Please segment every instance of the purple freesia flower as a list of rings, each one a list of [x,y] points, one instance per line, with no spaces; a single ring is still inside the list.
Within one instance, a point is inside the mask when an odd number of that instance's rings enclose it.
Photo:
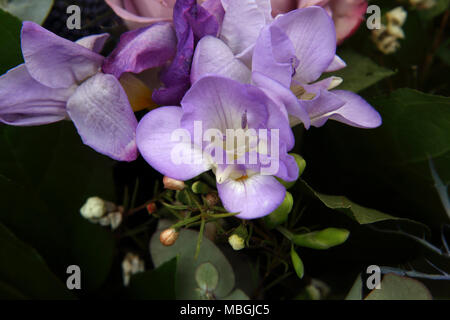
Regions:
[[[106,73],[114,74],[118,78],[125,72],[139,73],[145,70],[166,65],[170,60],[170,64],[163,69],[160,78],[164,86],[153,92],[153,100],[159,105],[175,104],[179,103],[191,84],[190,80],[191,64],[195,46],[198,40],[207,35],[216,36],[219,30],[219,23],[223,15],[223,9],[220,4],[220,0],[209,0],[200,5],[194,0],[178,0],[175,4],[173,14],[173,23],[161,23],[128,32],[123,34],[117,47],[106,60],[102,70]]]
[[[21,126],[42,125],[66,119],[72,120],[84,143],[99,152],[117,160],[130,161],[135,160],[138,156],[135,138],[135,132],[137,121],[131,108],[126,94],[119,82],[114,76],[101,73],[100,69],[104,59],[99,53],[108,36],[107,34],[92,36],[81,39],[76,43],[63,39],[32,22],[24,22],[21,35],[22,49],[25,62],[0,77],[0,121],[7,124]]]
[[[283,108],[285,108],[290,117],[292,126],[302,122],[307,129],[312,125],[318,127],[323,125],[329,118],[354,126],[364,128],[373,128],[381,125],[381,117],[364,99],[353,93],[341,90],[330,91],[343,81],[338,77],[329,77],[317,82],[323,73],[337,70],[347,66],[336,54],[336,35],[333,22],[325,10],[314,6],[289,12],[274,19],[269,14],[271,10],[269,0],[223,0],[225,14],[219,38],[207,37],[201,39],[194,53],[191,76],[192,83],[209,74],[219,74],[246,83],[254,83]]]
[[[180,180],[192,179],[203,172],[212,169],[216,176],[218,192],[225,208],[231,212],[240,212],[237,216],[243,219],[259,218],[270,213],[280,205],[285,196],[285,189],[276,179],[274,175],[286,181],[294,181],[298,175],[298,168],[293,157],[286,153],[294,146],[294,140],[287,116],[261,89],[249,84],[243,84],[228,78],[217,76],[206,76],[195,83],[189,90],[181,101],[181,107],[167,106],[150,111],[140,122],[137,129],[137,145],[142,155],[149,164],[164,175]],[[233,143],[237,131],[248,137],[245,144]],[[179,129],[186,133],[184,139],[177,139]],[[203,131],[199,132],[199,125]]]

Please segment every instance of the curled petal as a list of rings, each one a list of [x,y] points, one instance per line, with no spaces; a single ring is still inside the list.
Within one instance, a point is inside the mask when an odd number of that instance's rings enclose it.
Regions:
[[[68,88],[75,84],[78,84],[98,72],[103,62],[104,58],[100,55],[86,48],[81,45],[62,38],[34,23],[26,21],[23,24],[21,36],[22,51],[28,71],[34,79],[47,86],[53,88]]]
[[[221,75],[238,81],[242,83],[249,83],[251,74],[250,70],[247,66],[234,56],[229,47],[221,40],[210,36],[208,36],[201,39],[196,48],[193,59],[191,75],[191,83],[194,83],[204,75],[212,74]]]
[[[331,115],[329,118],[355,127],[364,128],[375,128],[381,125],[382,121],[380,114],[370,105],[362,98],[358,95],[354,93],[348,91],[340,90],[334,90],[331,92],[341,99],[345,101],[345,104]]]
[[[110,35],[106,33],[102,34],[94,35],[84,37],[76,41],[76,43],[94,52],[99,53],[102,51],[106,41],[107,41]]]
[[[12,125],[24,126],[41,125],[55,122],[67,118],[65,107],[67,100],[73,92],[73,89],[56,89],[47,87],[38,82],[30,76],[25,65],[23,64],[0,76],[0,122]]]
[[[190,139],[183,140],[181,135],[175,136],[180,127],[180,122],[182,115],[182,108],[171,106],[169,107],[161,107],[151,111],[142,118],[137,128],[136,138],[139,150],[146,161],[154,168],[163,174],[174,179],[181,180],[187,180],[193,178],[203,172],[209,170],[210,166],[203,156],[201,149],[196,147],[192,144]],[[180,134],[184,132],[180,130]]]
[[[173,28],[169,23],[162,23],[153,25],[149,27],[135,30],[124,33],[120,38],[120,42],[116,48],[105,60],[103,67],[103,72],[112,74],[118,78],[125,72],[138,73],[151,68],[161,66],[174,57],[176,50],[176,46],[177,42]]]
[[[339,70],[346,67],[346,63],[337,55],[335,55],[334,59],[325,71],[326,72],[331,72]]]
[[[67,102],[67,111],[78,131],[84,143],[99,152],[119,161],[131,161],[136,159],[138,154],[136,145],[135,132],[137,125],[137,121],[131,108],[125,92],[118,81],[115,76],[99,73],[81,84]]]
[[[294,46],[288,36],[280,28],[270,25],[263,29],[256,43],[254,50],[252,62],[252,71],[261,73],[277,81],[289,89],[292,77],[295,71],[296,54]]]
[[[325,10],[319,7],[315,6],[292,11],[276,19],[273,24],[283,30],[288,36],[293,43],[298,61],[298,65],[293,79],[303,83],[309,83],[318,79],[322,73],[326,70],[333,60],[335,56],[336,46],[336,36],[333,22]]]
[[[317,127],[323,126],[330,116],[337,110],[344,105],[345,101],[338,96],[326,90],[320,89],[316,94],[314,98],[310,100],[300,100],[300,102],[309,114],[311,121],[311,125]]]
[[[286,191],[284,187],[272,176],[256,174],[243,179],[229,179],[222,183],[217,185],[218,192],[224,206],[229,212],[241,212],[236,216],[242,219],[254,219],[262,217],[269,214],[277,208],[281,204],[284,199]]]

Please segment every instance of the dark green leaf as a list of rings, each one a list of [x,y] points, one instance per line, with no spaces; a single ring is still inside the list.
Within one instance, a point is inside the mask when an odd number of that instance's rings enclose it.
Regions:
[[[0,75],[4,73],[8,70],[14,67],[23,62],[21,51],[20,38],[21,24],[20,20],[8,13],[0,9]]]

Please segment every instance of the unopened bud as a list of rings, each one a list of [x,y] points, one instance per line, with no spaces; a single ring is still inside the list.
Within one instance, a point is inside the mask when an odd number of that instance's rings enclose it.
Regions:
[[[157,211],[157,207],[155,203],[156,202],[153,202],[149,203],[146,207],[146,208],[149,214],[152,214]]]
[[[245,239],[240,236],[237,234],[232,234],[228,239],[228,241],[232,248],[237,251],[243,249],[245,246]]]
[[[143,260],[139,258],[139,256],[132,253],[127,253],[127,254],[122,262],[122,272],[123,276],[124,286],[126,286],[129,284],[131,276],[137,273],[145,271],[145,265]]]
[[[116,206],[112,203],[104,200],[98,197],[90,197],[82,207],[81,206],[80,212],[83,217],[87,219],[97,219],[102,217],[108,212],[116,210]]]
[[[185,187],[185,185],[184,181],[178,180],[165,176],[164,175],[163,182],[164,186],[166,189],[173,190],[183,190]]]
[[[178,233],[174,228],[169,228],[161,232],[160,237],[160,242],[165,246],[169,246],[173,245],[176,241],[179,235],[179,231]]]
[[[215,193],[208,193],[205,198],[206,204],[210,207],[212,207],[218,204],[220,200],[217,194]]]
[[[388,21],[388,24],[393,24],[398,26],[402,26],[404,23],[407,17],[407,12],[401,7],[397,7],[393,9],[386,13],[386,17]]]

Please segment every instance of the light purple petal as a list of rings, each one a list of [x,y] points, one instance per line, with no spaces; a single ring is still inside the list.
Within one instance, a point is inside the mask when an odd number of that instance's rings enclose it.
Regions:
[[[288,182],[294,181],[298,178],[299,170],[299,169],[296,162],[294,157],[284,152],[280,156],[280,167],[276,176],[281,179]]]
[[[76,43],[88,49],[97,53],[100,53],[103,49],[105,43],[108,39],[109,38],[109,34],[105,33],[102,34],[94,35],[84,37],[76,41]]]
[[[228,0],[224,3],[225,11],[225,15],[221,31],[220,37],[230,48],[235,55],[241,54],[250,47],[254,46],[261,30],[266,25],[265,14],[258,6],[254,0]]]
[[[219,195],[226,210],[230,212],[241,212],[236,216],[242,219],[254,219],[262,217],[269,214],[277,208],[281,204],[284,199],[286,191],[284,187],[272,176],[256,174],[245,179],[235,180],[229,179],[221,184],[217,184]]]
[[[290,38],[296,50],[296,56],[299,62],[294,77],[294,79],[302,83],[308,83],[317,80],[320,76],[328,67],[335,57],[336,45],[336,36],[333,21],[324,9],[315,6],[306,8],[295,10],[277,18],[272,24],[282,29]]]
[[[148,27],[135,30],[124,33],[120,38],[120,42],[114,51],[106,58],[102,70],[106,73],[112,74],[118,78],[125,72],[139,73],[147,69],[161,66],[174,57],[176,50],[177,42],[173,28],[170,23],[159,23]]]
[[[180,140],[172,139],[172,136],[177,129],[180,129],[180,121],[183,113],[180,107],[169,106],[171,107],[161,107],[153,110],[145,115],[139,123],[136,134],[137,144],[140,151],[145,160],[154,168],[163,174],[172,178],[180,180],[187,180],[195,177],[205,171],[209,170],[210,166],[206,161],[202,161],[202,151],[192,146],[190,143],[182,144]],[[176,155],[182,154],[186,155],[182,159],[174,160],[174,151]],[[175,152],[177,149],[180,153]]]
[[[250,85],[245,85],[228,78],[216,76],[205,76],[195,83],[192,87],[186,94],[181,102],[184,114],[181,123],[182,127],[187,129],[193,133],[193,125],[194,121],[202,121],[203,129],[219,129],[224,135],[227,129],[242,129],[242,123],[243,115],[246,114],[248,128],[259,128],[266,127],[268,116],[267,104],[269,99],[260,89]]]
[[[354,93],[348,91],[340,90],[334,90],[331,92],[341,99],[345,101],[345,104],[331,115],[329,118],[355,127],[364,128],[375,128],[381,125],[382,121],[380,114],[370,105],[362,98],[358,95]]]
[[[334,59],[325,71],[326,72],[331,72],[339,70],[346,67],[346,63],[337,55],[335,55]]]
[[[219,26],[221,26],[223,22],[225,12],[221,2],[221,0],[205,0],[207,1],[203,2],[201,6],[204,8],[211,14],[215,17],[217,22]]]
[[[138,154],[136,145],[135,132],[137,125],[137,121],[128,101],[127,95],[116,78],[111,75],[98,73],[81,84],[67,102],[67,111],[78,131],[84,143],[99,152],[119,161],[131,161],[136,159]]]
[[[249,83],[251,75],[250,69],[247,66],[234,56],[229,47],[221,40],[214,37],[208,36],[201,39],[195,50],[192,66],[191,75],[191,83],[194,83],[204,75],[213,74],[225,76],[243,83]]]
[[[309,100],[300,100],[301,105],[305,108],[309,115],[311,120],[311,125],[317,127],[323,126],[330,116],[338,109],[344,105],[345,101],[338,96],[333,93],[326,90],[320,90],[313,99]]]
[[[32,77],[46,86],[54,88],[68,88],[75,84],[78,84],[98,72],[103,62],[104,58],[100,55],[78,44],[60,37],[43,28],[37,24],[25,21],[23,24],[21,37],[22,51],[28,71]]]
[[[301,121],[304,125],[307,130],[310,126],[310,118],[308,114],[297,98],[290,89],[286,88],[281,84],[257,72],[253,72],[252,76],[252,80],[254,84],[264,91],[272,100],[285,109],[288,115],[293,116]]]
[[[65,108],[66,102],[69,97],[73,93],[73,89],[56,89],[47,87],[38,82],[31,77],[28,72],[26,66],[23,64],[10,70],[0,78],[0,122],[12,125],[22,126],[41,125],[56,122],[65,119],[67,115]]]
[[[279,28],[275,26],[268,26],[263,29],[256,43],[254,50],[252,62],[252,72],[259,72],[277,81],[289,89],[292,77],[295,71],[295,67],[294,63],[296,63],[295,49],[289,37]]]

